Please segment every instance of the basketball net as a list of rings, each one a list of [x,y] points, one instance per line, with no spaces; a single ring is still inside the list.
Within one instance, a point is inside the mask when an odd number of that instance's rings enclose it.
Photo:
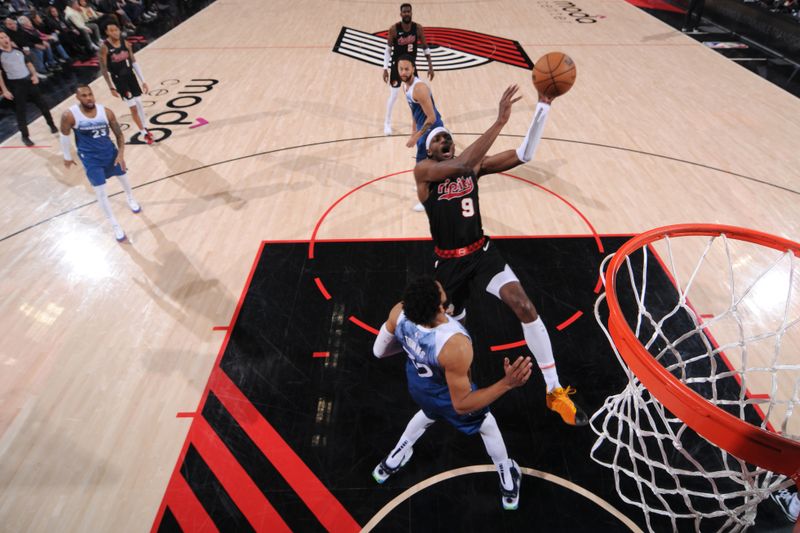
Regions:
[[[800,276],[798,271],[798,245],[776,237],[766,245],[755,231],[718,226],[687,226],[654,229],[633,248],[626,246],[604,260],[600,270],[606,291],[596,300],[595,315],[627,377],[627,384],[620,393],[610,396],[589,421],[598,437],[590,453],[593,460],[613,470],[616,488],[623,501],[641,508],[650,531],[674,530],[739,531],[755,524],[757,505],[774,491],[795,483],[784,474],[797,473],[800,465],[795,463],[800,443],[800,403]],[[777,461],[760,460],[758,446],[718,447],[725,439],[705,424],[714,419],[734,417],[749,424],[747,429],[789,450]],[[702,398],[700,405],[684,411],[660,386]],[[641,370],[638,376],[630,369],[645,359],[644,364],[670,373],[657,384]],[[635,337],[639,361],[626,346],[618,332],[628,328]],[[668,410],[656,395],[684,416],[680,418]],[[745,235],[722,231],[726,228],[743,231]],[[606,280],[605,269],[614,268]],[[773,471],[758,466],[770,465]]]

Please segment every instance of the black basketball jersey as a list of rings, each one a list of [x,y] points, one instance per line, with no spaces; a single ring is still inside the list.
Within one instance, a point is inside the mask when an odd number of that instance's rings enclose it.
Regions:
[[[392,63],[395,64],[401,55],[410,55],[416,62],[418,43],[417,24],[412,22],[409,31],[404,31],[402,25],[402,21],[395,24],[396,36],[395,40],[392,44]]]
[[[463,176],[450,178],[444,181],[429,184],[429,196],[424,205],[429,221],[431,234],[435,245],[441,249],[450,250],[464,247],[474,243],[483,237],[483,233],[478,194],[478,179],[473,171]]]
[[[109,40],[105,40],[105,44],[108,49],[106,60],[106,66],[113,79],[121,78],[124,79],[134,76],[130,54],[123,39],[118,47],[113,47]]]

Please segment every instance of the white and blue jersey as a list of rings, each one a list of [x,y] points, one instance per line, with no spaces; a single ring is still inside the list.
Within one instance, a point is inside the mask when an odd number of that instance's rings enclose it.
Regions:
[[[409,392],[428,418],[446,420],[459,430],[467,434],[473,434],[478,432],[489,407],[460,416],[453,407],[444,371],[437,359],[445,343],[454,335],[461,334],[470,339],[466,329],[457,321],[448,315],[448,322],[434,328],[427,328],[413,323],[401,312],[398,318],[394,336],[402,346],[408,357],[406,368]],[[477,390],[476,386],[472,383],[472,390]]]
[[[111,132],[104,106],[100,104],[95,104],[96,113],[94,117],[87,117],[82,113],[79,105],[73,105],[69,109],[75,119],[74,132],[78,154],[85,168],[89,180],[93,186],[103,185],[108,177],[124,174],[120,166],[114,164],[118,151],[110,137]]]
[[[424,83],[420,78],[415,76],[413,81],[410,86],[406,89],[406,98],[411,110],[415,123],[417,132],[421,129],[426,120],[426,115],[421,105],[413,99],[413,90],[417,83]],[[417,150],[416,161],[418,162],[427,158],[427,151],[425,147],[427,134],[421,136],[417,143]],[[433,105],[435,120],[429,131],[437,127],[444,126],[442,119],[431,94],[431,101]]]

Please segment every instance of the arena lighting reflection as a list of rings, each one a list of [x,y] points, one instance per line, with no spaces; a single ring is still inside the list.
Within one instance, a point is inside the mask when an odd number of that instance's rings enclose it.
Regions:
[[[111,269],[107,259],[107,247],[101,247],[98,240],[99,236],[94,233],[90,234],[84,234],[76,232],[72,232],[62,236],[58,244],[59,250],[63,253],[62,261],[68,268],[67,275],[90,279],[99,279],[111,277]]]
[[[43,310],[35,307],[27,303],[24,303],[19,306],[19,311],[25,315],[34,319],[35,321],[47,326],[52,325],[61,314],[65,309],[53,303],[48,303]]]
[[[742,303],[752,305],[761,312],[768,312],[771,318],[781,318],[785,312],[788,298],[790,305],[789,314],[787,318],[789,322],[798,317],[791,309],[797,306],[797,298],[800,291],[800,272],[793,272],[798,266],[798,260],[792,261],[792,255],[787,253],[759,279],[754,283],[749,293],[742,299]],[[740,289],[737,293],[742,296]]]
[[[328,338],[328,344],[327,349],[329,356],[325,359],[323,364],[326,369],[330,368],[335,369],[338,365],[338,361],[343,341],[343,335],[345,319],[345,306],[341,303],[336,303],[333,307],[331,315],[331,323]]]

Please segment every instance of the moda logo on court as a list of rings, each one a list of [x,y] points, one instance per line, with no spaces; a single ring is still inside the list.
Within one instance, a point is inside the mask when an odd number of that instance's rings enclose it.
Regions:
[[[533,69],[533,63],[518,41],[467,30],[437,27],[425,27],[425,35],[427,43],[431,50],[431,60],[435,71],[466,69],[482,65],[494,61],[529,70]],[[343,26],[333,48],[334,52],[378,66],[382,66],[387,35],[387,30],[376,33],[369,33]],[[417,66],[421,71],[428,67],[420,46],[417,56]]]
[[[174,128],[186,126],[191,129],[199,125],[207,124],[204,118],[190,119],[188,109],[202,103],[204,94],[213,90],[220,80],[214,79],[193,79],[183,82],[178,79],[163,80],[160,84],[152,87],[148,93],[142,97],[143,108],[151,108],[155,106],[159,97],[172,96],[165,103],[166,109],[149,116],[147,128],[149,132],[153,134],[156,142],[163,141],[171,136]],[[131,137],[127,144],[147,144],[138,132]],[[120,123],[124,132],[131,126],[126,120]]]
[[[606,17],[603,15],[596,15],[590,14],[584,9],[574,2],[566,0],[538,0],[537,4],[542,8],[548,11],[555,20],[562,22],[576,22],[582,24],[593,24]]]

